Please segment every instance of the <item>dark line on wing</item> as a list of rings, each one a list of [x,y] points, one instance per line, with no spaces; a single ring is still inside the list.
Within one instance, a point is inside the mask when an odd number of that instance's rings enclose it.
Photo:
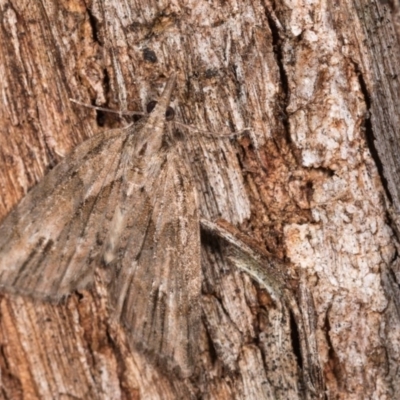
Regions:
[[[167,312],[171,310],[167,303],[167,296],[169,296],[169,291],[172,282],[174,285],[174,290],[175,296],[177,288],[175,284],[175,279],[173,283],[170,276],[172,272],[171,267],[174,267],[172,260],[169,260],[169,270],[167,276],[168,281],[167,283],[167,291],[162,293],[160,297],[160,293],[159,286],[153,296],[153,308],[151,314],[152,318],[150,322],[150,331],[153,336],[159,336],[159,345],[161,351],[164,341],[165,331],[164,329]],[[165,172],[164,177],[160,174],[158,178],[159,181],[163,182],[162,189],[162,196],[158,198],[164,208],[173,208],[173,218],[176,218],[175,212],[176,212],[175,204],[168,203],[164,200],[168,198],[168,192],[167,185],[171,185],[171,176]],[[162,166],[164,169],[169,167],[166,164],[174,162],[172,151],[174,151],[171,149],[169,154],[165,158]],[[183,180],[181,175],[173,168],[173,173],[177,174],[178,186],[183,186]],[[172,176],[174,199],[178,198],[177,194],[175,176]],[[180,228],[172,224],[174,228],[175,237],[179,237],[175,230]],[[168,215],[164,212],[161,212],[161,215]],[[165,276],[165,271],[163,271],[161,276]],[[157,222],[158,216],[153,220]],[[175,318],[172,314],[170,318]],[[166,268],[165,264],[161,267]],[[153,213],[151,213],[151,217],[153,217]],[[157,268],[161,268],[160,264]],[[170,331],[168,334],[171,335]]]
[[[35,247],[20,268],[17,276],[11,286],[19,287],[18,282],[24,279],[29,275],[29,282],[32,283],[32,272],[31,268],[35,268],[33,273],[36,277],[35,281],[40,280],[43,271],[37,275],[36,274],[44,260],[54,244],[54,240],[48,240],[42,251],[40,249],[44,243],[44,237],[40,238]],[[40,255],[36,261],[35,259],[35,255]],[[26,285],[20,285],[25,289],[26,289]]]
[[[154,208],[150,200],[149,204],[151,205],[151,210],[148,214],[147,222],[145,226],[146,227],[141,244],[140,243],[140,248],[137,253],[138,265],[141,265],[140,260],[142,252],[144,246],[147,241],[154,242],[154,238],[149,237],[149,231],[151,224],[152,219],[153,221],[153,212]],[[131,294],[132,285],[131,284],[126,293],[121,310],[121,315],[123,315],[128,309],[129,304],[127,303],[131,296],[135,296],[135,292]],[[129,236],[126,242],[126,246],[123,253],[122,258],[123,258],[127,248],[131,248],[133,244],[137,246],[137,238],[135,238],[132,232]],[[167,156],[163,161],[160,169],[163,169],[167,161]],[[164,184],[163,186],[165,189],[167,182],[166,178],[163,179],[161,178]],[[131,276],[131,282],[134,281],[136,270]],[[163,176],[160,174],[155,181],[160,180],[160,176]],[[136,203],[132,202],[132,207],[134,207]]]
[[[30,261],[34,258],[38,251],[36,247],[34,247],[23,263],[18,271],[18,275],[14,278],[14,280],[11,284],[11,286],[15,286],[16,283],[26,271],[27,267],[28,268]],[[40,238],[38,242],[38,247],[41,247],[43,243],[44,239],[45,238]]]
[[[159,340],[160,349],[163,342],[164,332],[164,326],[167,307],[166,304],[166,299],[167,293],[165,293],[160,298],[160,292],[158,287],[157,289],[152,297],[153,299],[153,305],[152,310],[150,314],[152,318],[149,328],[151,336],[158,336],[159,334],[161,340]],[[157,326],[156,322],[158,321],[162,321]]]
[[[153,212],[154,208],[150,200],[149,204],[151,205],[151,211],[148,215],[145,233],[143,236],[143,239],[139,250],[138,253],[137,259],[140,259],[140,255],[142,251],[144,245],[148,236],[149,229],[150,225],[150,222],[153,218]],[[126,248],[129,248],[132,243],[134,238],[132,232],[127,240]],[[165,159],[162,164],[160,169],[164,168],[163,167],[166,163],[166,159]],[[167,183],[165,178],[164,181],[164,186],[163,184],[164,188],[166,184]],[[158,180],[161,175],[161,174],[154,180]],[[132,203],[132,207],[136,205]]]
[[[87,227],[87,222],[89,221],[93,211],[101,198],[100,194],[102,193],[104,188],[104,184],[110,174],[107,172],[104,176],[103,182],[100,188],[95,197],[95,200],[91,209],[87,214],[86,220],[82,222],[83,228],[80,235],[77,237],[81,238],[85,236],[85,232]],[[125,139],[121,145],[121,153],[116,153],[111,163],[107,163],[109,172],[114,164],[114,162],[119,155],[119,161],[114,173],[114,179],[110,180],[112,181],[110,193],[112,193],[112,189],[117,181],[115,178],[119,170],[122,159],[122,154],[126,143],[129,139],[131,135],[126,135]],[[76,253],[75,250],[69,257],[66,261],[63,273],[60,277],[58,284],[59,288],[69,268],[71,261]],[[96,226],[102,226],[106,213],[104,211],[102,220]],[[79,214],[82,208],[82,205],[86,202],[83,202],[81,206],[77,210],[75,215]],[[69,226],[70,229],[73,222],[73,217]],[[86,260],[90,253],[88,250],[85,260]],[[71,239],[69,235],[67,237],[67,242]],[[97,152],[101,143],[97,147]],[[107,210],[107,205],[105,206],[106,210]],[[63,260],[62,256],[61,263]]]
[[[141,254],[148,235],[150,224],[152,213],[148,213],[149,216],[147,220],[145,233],[144,233],[142,242],[141,242],[139,251],[138,252],[137,261],[138,259],[138,265],[140,265],[140,256]],[[125,312],[129,311],[128,308],[129,304],[127,304],[128,299],[130,298],[131,294],[132,285],[129,285],[129,286],[126,292],[125,298],[123,299],[123,303],[121,309],[121,315],[124,315]],[[127,241],[127,244],[124,250],[122,257],[123,258],[126,251],[126,248],[130,248],[132,246],[132,242],[131,238],[134,236],[132,235],[131,234]],[[135,271],[131,274],[131,280],[130,278],[131,283],[134,280],[136,271]],[[122,268],[119,272],[120,273],[122,272]],[[134,206],[134,204],[131,205]],[[118,276],[117,279],[119,278]]]

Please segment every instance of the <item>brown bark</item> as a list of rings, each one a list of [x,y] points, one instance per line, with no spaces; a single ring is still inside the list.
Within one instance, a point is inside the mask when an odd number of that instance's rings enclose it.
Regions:
[[[222,217],[240,228],[299,274],[313,296],[317,321],[315,330],[320,364],[324,373],[325,393],[316,393],[314,397],[363,399],[372,398],[396,398],[399,388],[399,303],[396,240],[386,221],[385,195],[391,200],[395,215],[400,212],[399,175],[398,41],[389,6],[377,1],[310,2],[290,1],[229,3],[189,2],[140,2],[129,4],[113,1],[28,2],[20,0],[1,4],[1,53],[0,215],[4,216],[43,175],[76,145],[99,131],[122,123],[117,118],[72,105],[69,97],[119,110],[141,110],[173,70],[179,72],[174,104],[180,120],[209,132],[231,132],[250,127],[250,133],[233,140],[196,138],[197,133],[188,134],[185,143],[197,182],[201,215],[211,220]],[[83,398],[104,399],[159,398],[262,399],[313,397],[302,380],[302,368],[295,330],[287,310],[279,311],[268,294],[249,278],[215,256],[205,243],[203,247],[202,329],[198,337],[202,358],[195,376],[182,381],[147,360],[146,356],[128,346],[124,330],[112,319],[103,288],[75,294],[57,306],[4,295],[0,303],[1,385],[3,398]],[[306,318],[308,309],[305,300],[301,306]]]

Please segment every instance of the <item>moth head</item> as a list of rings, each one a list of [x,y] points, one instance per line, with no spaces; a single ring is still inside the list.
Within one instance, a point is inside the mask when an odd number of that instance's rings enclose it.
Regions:
[[[172,107],[168,106],[166,110],[165,117],[167,121],[170,121],[174,119],[175,113],[174,109]],[[149,115],[152,111],[153,111],[157,104],[157,101],[153,100],[147,104],[146,110]]]

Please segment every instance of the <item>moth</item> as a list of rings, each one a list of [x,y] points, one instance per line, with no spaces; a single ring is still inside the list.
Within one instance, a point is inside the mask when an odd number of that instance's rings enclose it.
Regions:
[[[228,225],[216,224],[199,217],[196,190],[186,159],[181,154],[180,146],[166,120],[170,116],[169,104],[177,77],[174,72],[169,78],[154,110],[137,124],[99,134],[78,146],[37,184],[0,224],[0,290],[46,301],[58,301],[72,292],[93,287],[96,270],[107,287],[114,316],[122,322],[133,345],[158,363],[182,377],[191,377],[198,359],[198,344],[197,335],[200,329],[201,243],[200,231],[225,242],[224,255],[238,268],[247,273],[270,293],[276,304],[285,303],[292,311],[298,327],[305,376],[313,393],[321,380],[314,346],[305,340],[306,330],[283,265]]]
[[[134,344],[170,369],[179,369],[179,375],[186,376],[191,374],[197,343],[193,335],[200,320],[199,302],[201,274],[199,221],[196,193],[185,162],[179,155],[179,148],[166,124],[166,115],[177,76],[172,73],[153,111],[139,124],[98,134],[78,146],[37,184],[4,220],[0,227],[0,290],[49,301],[58,301],[74,291],[89,288],[93,285],[96,267],[100,272],[108,289],[114,314],[125,325]]]

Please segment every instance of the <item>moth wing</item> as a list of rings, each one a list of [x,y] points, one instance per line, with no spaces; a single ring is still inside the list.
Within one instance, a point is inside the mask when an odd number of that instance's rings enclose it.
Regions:
[[[152,179],[150,172],[146,175],[150,182],[147,190],[138,191],[138,195],[132,204],[130,216],[132,223],[127,223],[122,254],[117,262],[117,275],[112,283],[111,296],[123,322],[130,332],[135,346],[160,363],[169,370],[173,369],[181,375],[188,376],[193,372],[197,342],[193,335],[198,333],[200,318],[199,300],[201,279],[199,219],[197,213],[196,193],[185,166],[172,150],[167,155],[162,168],[156,169]]]
[[[109,217],[106,212],[107,205],[118,192],[118,171],[119,159],[124,142],[129,134],[129,130],[115,130],[100,134],[86,141],[79,146],[44,177],[42,181],[31,190],[18,205],[4,220],[0,227],[0,288],[6,291],[43,299],[58,299],[74,290],[86,288],[93,280],[93,270],[91,262],[96,256],[101,246],[101,236],[109,223]]]

